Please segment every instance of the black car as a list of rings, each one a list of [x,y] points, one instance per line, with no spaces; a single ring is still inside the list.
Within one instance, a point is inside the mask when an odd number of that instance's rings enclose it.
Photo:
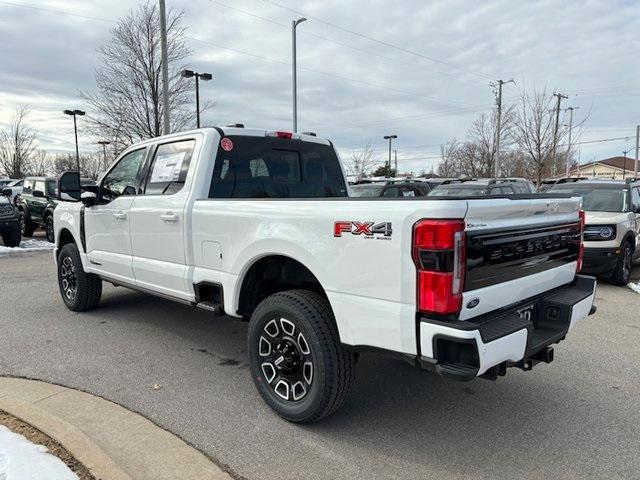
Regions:
[[[18,247],[21,241],[21,225],[19,212],[17,210],[11,203],[10,198],[12,193],[12,189],[3,189],[0,198],[0,232],[4,245],[8,247]]]
[[[389,182],[385,183],[369,183],[350,186],[350,197],[389,197],[393,198],[422,197],[426,196],[429,192],[430,188],[428,184],[424,182]]]

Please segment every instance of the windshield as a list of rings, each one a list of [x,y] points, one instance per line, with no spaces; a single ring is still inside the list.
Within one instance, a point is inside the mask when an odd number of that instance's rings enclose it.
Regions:
[[[555,186],[547,191],[547,193],[557,193],[570,194],[576,196],[581,196],[583,199],[583,209],[586,211],[601,212],[624,212],[625,200],[624,190],[619,187],[614,187],[587,185],[572,185],[570,186]]]
[[[461,185],[442,185],[437,187],[428,194],[430,196],[452,196],[456,197],[473,196],[482,196],[487,195],[487,188],[483,186]]]
[[[11,180],[0,180],[0,187],[8,185],[11,183]]]
[[[351,197],[379,197],[384,187],[383,185],[357,185],[351,187]]]

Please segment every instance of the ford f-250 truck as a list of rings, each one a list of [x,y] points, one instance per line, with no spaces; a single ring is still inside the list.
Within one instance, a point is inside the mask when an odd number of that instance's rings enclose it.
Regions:
[[[595,279],[581,275],[583,218],[578,197],[528,194],[469,198],[423,197],[390,199],[349,197],[341,163],[331,142],[313,135],[239,128],[209,128],[155,138],[130,147],[115,162],[92,192],[82,193],[77,173],[65,172],[57,183],[61,202],[55,211],[55,256],[62,299],[70,310],[81,311],[99,306],[102,280],[248,321],[248,352],[251,375],[261,396],[279,415],[293,422],[314,422],[334,412],[344,401],[354,377],[354,365],[359,351],[375,349],[404,357],[418,366],[455,379],[498,378],[512,365],[527,370],[540,362],[551,362],[554,345],[594,309]]]

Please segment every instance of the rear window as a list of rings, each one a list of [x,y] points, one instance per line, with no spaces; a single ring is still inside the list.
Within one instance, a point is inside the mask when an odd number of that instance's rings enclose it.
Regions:
[[[478,186],[477,187],[471,186],[456,186],[452,185],[450,186],[438,186],[427,195],[432,196],[448,196],[455,197],[478,196],[484,196],[488,194],[488,190],[486,187]]]
[[[219,147],[209,194],[209,198],[302,198],[347,197],[347,189],[337,156],[331,146],[297,140],[266,137],[231,136],[227,137],[231,142],[229,152]]]

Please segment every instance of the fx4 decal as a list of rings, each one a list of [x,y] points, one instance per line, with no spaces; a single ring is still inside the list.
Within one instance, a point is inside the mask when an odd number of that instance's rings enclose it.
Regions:
[[[366,238],[374,238],[390,240],[392,235],[392,226],[391,222],[385,222],[381,223],[369,222],[343,221],[334,222],[334,237],[342,237],[342,233],[349,233],[353,235],[362,235]]]

